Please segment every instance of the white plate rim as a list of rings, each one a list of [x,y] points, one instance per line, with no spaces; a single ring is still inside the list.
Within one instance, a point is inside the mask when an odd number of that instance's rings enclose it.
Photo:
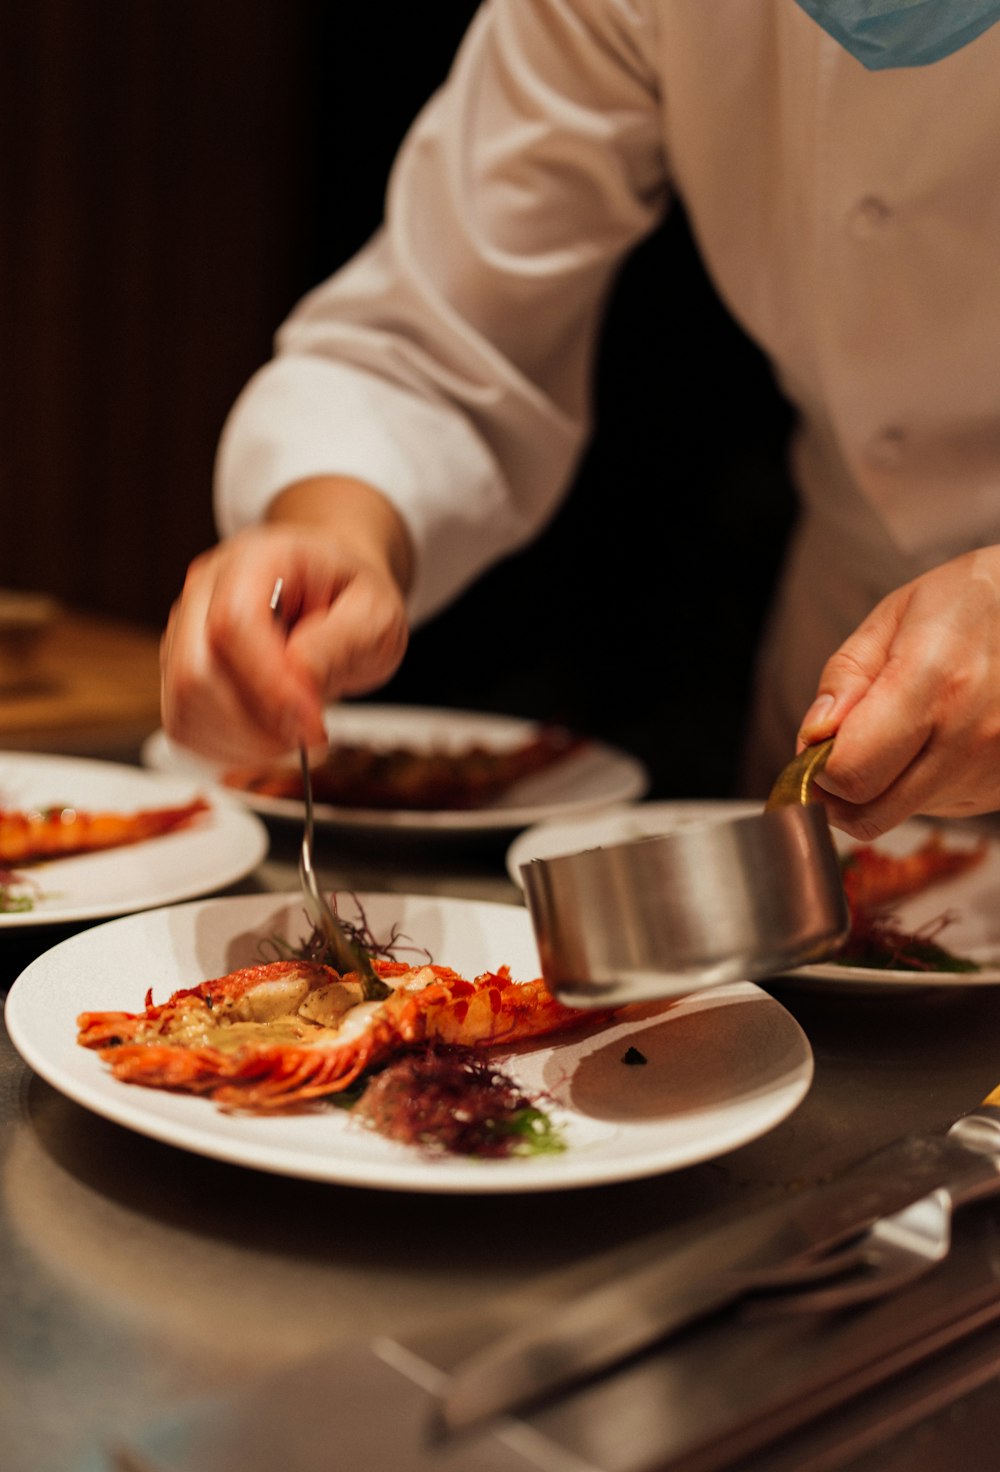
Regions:
[[[517,785],[494,804],[480,809],[421,811],[365,809],[317,803],[313,811],[317,822],[329,826],[435,834],[466,834],[503,832],[526,827],[553,816],[594,811],[615,803],[638,799],[649,789],[649,773],[640,759],[622,749],[588,737],[585,749],[559,764],[561,774],[575,761],[588,764],[579,770],[596,785],[593,794],[544,799],[546,784],[555,778],[551,768]],[[327,708],[325,720],[331,738],[349,731],[357,739],[414,740],[430,723],[446,733],[449,729],[511,742],[528,737],[541,723],[520,717],[444,708],[347,702]],[[203,780],[219,782],[224,768],[177,746],[159,728],[146,739],[140,752],[144,764],[156,770],[202,776]],[[304,806],[295,800],[274,798],[223,788],[261,816],[301,822]],[[525,788],[543,794],[525,801],[517,795]]]
[[[203,900],[128,916],[69,938],[31,963],[12,986],[6,1005],[6,1022],[14,1047],[37,1074],[77,1104],[138,1133],[225,1162],[334,1184],[436,1193],[486,1194],[569,1189],[642,1178],[709,1160],[767,1132],[793,1111],[811,1086],[814,1064],[810,1043],[796,1020],[776,1000],[746,981],[666,1005],[671,1022],[717,1007],[734,1008],[751,1001],[767,1006],[766,1020],[775,1057],[746,1059],[745,1092],[687,1120],[644,1122],[651,1144],[630,1157],[620,1148],[629,1126],[609,1130],[610,1144],[567,1149],[563,1154],[497,1161],[466,1161],[456,1157],[428,1161],[414,1150],[366,1134],[362,1161],[337,1161],[326,1138],[321,1153],[261,1145],[261,1133],[279,1122],[244,1116],[238,1133],[211,1101],[144,1089],[115,1081],[97,1057],[74,1044],[76,1011],[101,1009],[108,1004],[96,983],[92,992],[78,982],[90,958],[102,957],[101,983],[114,990],[107,978],[119,961],[154,934],[171,933],[189,947],[197,927],[264,925],[275,912],[301,904],[297,895],[261,894]],[[535,953],[528,914],[521,906],[431,896],[368,894],[359,897],[367,911],[390,910],[409,924],[422,907],[442,924],[483,926],[500,943],[505,937]],[[614,1024],[600,1035],[601,1046],[638,1035],[657,1018]],[[69,987],[71,992],[73,1033],[54,1042],[53,1025]],[[568,1039],[534,1047],[535,1067],[541,1068],[557,1049],[575,1046],[575,1034]],[[169,975],[169,965],[156,994],[197,979]],[[759,1070],[781,1064],[777,1084]],[[342,1129],[348,1117],[332,1113],[317,1120],[332,1120]],[[135,1006],[141,1006],[142,978],[136,977]],[[513,1053],[504,1059],[516,1074],[521,1064]],[[673,1127],[682,1143],[668,1138]]]
[[[100,806],[115,806],[115,792],[120,788],[122,809],[178,805],[203,795],[210,807],[196,825],[133,845],[51,861],[24,869],[41,893],[33,910],[0,914],[0,931],[97,921],[192,899],[233,884],[251,872],[267,855],[270,840],[265,823],[223,792],[187,778],[171,777],[136,766],[84,757],[7,751],[0,754],[0,786],[5,804],[23,788],[11,787],[10,773],[21,782],[52,782],[49,801],[73,802],[82,809],[95,806],[86,795],[97,788]],[[59,900],[58,886],[63,883],[72,895],[73,875],[102,873],[113,885],[118,876],[134,876],[135,858],[141,851],[144,862],[155,862],[157,873],[150,888],[134,880],[99,900]],[[46,882],[54,893],[46,895]]]
[[[682,824],[738,818],[761,811],[761,803],[723,799],[679,800],[656,802],[622,803],[602,812],[573,819],[546,821],[520,833],[507,848],[506,867],[513,882],[523,888],[519,865],[536,858],[546,858],[573,851],[568,845],[579,842],[581,849],[649,835]],[[862,992],[990,987],[1000,985],[1000,957],[994,965],[982,961],[978,972],[888,970],[821,962],[777,973],[770,980],[801,986],[821,985],[823,989]],[[984,836],[989,843],[989,855],[1000,873],[1000,842],[981,822],[916,818],[903,823],[873,844],[905,849],[936,830],[951,842],[971,843]],[[929,892],[941,910],[961,909],[963,875]],[[979,960],[976,945],[966,952],[951,931],[944,941],[951,948]],[[858,841],[836,831],[833,838],[840,849],[855,846]],[[914,905],[902,902],[896,911],[905,925]]]

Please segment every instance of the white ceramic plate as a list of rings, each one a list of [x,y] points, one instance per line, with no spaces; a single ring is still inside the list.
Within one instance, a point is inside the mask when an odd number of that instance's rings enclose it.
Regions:
[[[27,882],[13,887],[33,894],[35,907],[25,912],[0,913],[0,930],[94,920],[171,903],[218,890],[248,874],[266,855],[269,840],[264,824],[239,804],[213,791],[205,791],[210,808],[187,828],[120,848],[63,858],[23,869]],[[132,767],[82,758],[2,752],[0,756],[0,806],[11,810],[68,805],[84,810],[125,812],[184,804],[199,795],[200,787],[188,778],[167,777]]]
[[[648,788],[648,775],[643,764],[630,754],[598,742],[590,742],[564,759],[514,785],[493,803],[471,811],[420,811],[363,809],[317,804],[314,811],[317,823],[373,830],[408,830],[431,834],[512,831],[550,818],[575,814],[640,797]],[[326,724],[330,739],[388,748],[397,745],[419,750],[461,750],[476,742],[498,749],[519,745],[537,729],[536,723],[512,717],[429,708],[366,704],[340,704],[327,709]],[[146,766],[195,779],[221,781],[224,769],[171,742],[160,730],[146,741],[142,754]],[[245,804],[263,815],[302,821],[303,805],[297,800],[271,798],[251,793],[235,793]]]
[[[426,1157],[415,1148],[385,1140],[335,1106],[310,1114],[263,1118],[225,1114],[209,1101],[117,1082],[94,1053],[77,1046],[75,1020],[82,1010],[140,1010],[147,985],[161,1001],[176,989],[259,960],[261,940],[278,932],[295,941],[306,928],[295,896],[261,895],[210,900],[139,914],[75,935],[36,960],[16,981],[7,1000],[6,1018],[12,1041],[31,1067],[64,1095],[128,1128],[197,1153],[281,1174],[384,1189],[483,1193],[580,1187],[647,1176],[712,1158],[766,1132],[792,1111],[808,1090],[813,1068],[811,1049],[797,1022],[779,1004],[748,982],[717,989],[678,1002],[634,1010],[630,1020],[534,1043],[505,1054],[505,1065],[529,1094],[547,1093],[550,1113],[565,1132],[567,1149],[558,1154],[495,1161]],[[374,935],[387,935],[394,923],[437,960],[469,975],[509,962],[514,976],[537,976],[538,957],[526,910],[514,905],[384,894],[359,897]],[[631,1044],[648,1058],[646,1065],[627,1066],[621,1059]]]
[[[993,986],[1000,984],[1000,844],[983,822],[934,822],[915,818],[876,841],[875,847],[893,855],[904,855],[919,847],[935,829],[951,847],[974,847],[986,836],[989,844],[984,862],[966,874],[935,884],[922,894],[891,907],[902,928],[913,933],[947,913],[952,918],[939,939],[951,952],[975,960],[982,968],[975,972],[920,972],[843,966],[832,962],[801,967],[788,974],[787,981],[863,991],[903,988]],[[705,801],[624,805],[573,821],[544,823],[517,836],[507,852],[507,868],[514,882],[521,885],[520,866],[528,862],[661,833],[694,823],[737,818],[763,810],[760,803]],[[854,847],[857,842],[836,831],[833,838],[842,852]]]

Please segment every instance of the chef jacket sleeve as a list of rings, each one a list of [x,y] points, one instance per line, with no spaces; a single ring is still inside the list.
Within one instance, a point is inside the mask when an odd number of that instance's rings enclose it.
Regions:
[[[410,613],[416,621],[441,608],[485,567],[535,535],[557,506],[588,436],[591,368],[602,307],[621,257],[656,224],[666,204],[667,182],[648,0],[488,0],[476,15],[445,84],[421,113],[401,149],[390,177],[384,226],[354,260],[303,300],[278,332],[275,357],[248,384],[227,421],[219,448],[216,506],[223,534],[258,518],[279,489],[305,477],[341,473],[374,484],[393,501],[411,532],[417,561]]]

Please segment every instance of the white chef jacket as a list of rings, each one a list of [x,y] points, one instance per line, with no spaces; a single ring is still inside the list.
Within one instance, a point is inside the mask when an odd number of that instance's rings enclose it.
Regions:
[[[758,721],[764,771],[782,763],[825,658],[885,592],[968,547],[1000,541],[1000,25],[931,67],[869,73],[790,0],[485,0],[445,83],[414,124],[390,176],[385,226],[350,264],[304,299],[278,333],[275,358],[249,383],[225,426],[218,460],[217,515],[223,534],[258,517],[277,490],[307,476],[341,472],[376,485],[395,502],[413,537],[417,569],[410,610],[417,621],[440,608],[486,566],[532,537],[556,509],[588,437],[592,355],[603,306],[622,257],[657,224],[674,193],[683,199],[706,266],[731,312],[770,357],[782,389],[799,411],[792,466],[804,507],[765,644]],[[669,496],[670,341],[663,342],[665,483],[649,492]],[[725,405],[708,405],[725,432]]]

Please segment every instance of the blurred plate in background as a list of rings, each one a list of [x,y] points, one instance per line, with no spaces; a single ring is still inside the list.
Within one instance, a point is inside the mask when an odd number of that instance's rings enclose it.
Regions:
[[[88,759],[28,753],[0,752],[0,807],[9,811],[70,806],[89,812],[131,813],[141,809],[181,806],[201,795],[210,803],[208,811],[197,816],[190,826],[125,846],[12,868],[25,878],[10,885],[16,893],[28,893],[34,899],[31,910],[0,913],[0,930],[93,920],[172,903],[220,890],[249,873],[264,857],[269,846],[265,824],[230,797],[203,788],[189,778],[170,777],[119,764]]]
[[[315,811],[316,823],[367,830],[405,830],[430,836],[513,831],[552,818],[591,812],[641,796],[649,786],[645,765],[628,753],[589,739],[544,769],[516,782],[489,804],[471,809],[439,810],[335,806],[317,801]],[[508,716],[430,708],[367,704],[338,704],[327,709],[326,722],[331,742],[365,745],[384,751],[396,747],[423,752],[443,751],[457,755],[475,745],[495,750],[510,749],[530,740],[540,730],[539,723]],[[141,756],[148,767],[197,780],[222,782],[226,770],[171,742],[162,730],[147,739]],[[301,822],[304,808],[300,800],[226,788],[258,814]]]

